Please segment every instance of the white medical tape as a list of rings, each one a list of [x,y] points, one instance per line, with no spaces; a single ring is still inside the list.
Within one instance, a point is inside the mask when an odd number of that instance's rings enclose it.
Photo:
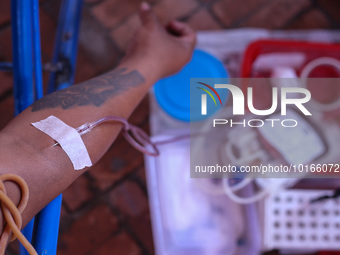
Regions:
[[[55,116],[50,116],[45,119],[38,122],[32,123],[33,126],[46,134],[59,143],[61,147],[69,157],[72,163],[75,170],[79,170],[88,167],[92,166],[92,163],[85,145],[81,137],[77,131],[73,128],[69,126]]]

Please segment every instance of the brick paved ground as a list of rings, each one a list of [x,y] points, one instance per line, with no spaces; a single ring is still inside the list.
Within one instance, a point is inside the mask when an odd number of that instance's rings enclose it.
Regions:
[[[154,254],[143,162],[142,155],[130,147],[120,136],[101,161],[87,173],[80,178],[64,192],[58,254],[125,254],[130,255],[145,254]],[[340,27],[340,1],[332,0],[148,0],[164,23],[172,19],[179,19],[188,23],[197,30],[224,29],[246,27],[261,27],[271,29],[293,29],[326,28],[335,29]],[[126,44],[139,23],[136,11],[142,0],[85,0],[80,39],[80,45],[76,78],[77,83],[108,70],[116,65],[123,55]],[[43,0],[41,6],[43,59],[46,63],[50,59],[59,4],[59,0]],[[10,73],[0,73],[0,129],[13,117],[12,80]],[[2,0],[0,11],[0,61],[11,61],[11,54],[9,0]],[[148,103],[145,99],[131,118],[132,122],[148,130]],[[7,254],[15,254],[16,248],[12,245]]]

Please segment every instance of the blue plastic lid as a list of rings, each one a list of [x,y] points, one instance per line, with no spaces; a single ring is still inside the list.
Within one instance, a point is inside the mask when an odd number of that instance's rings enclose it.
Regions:
[[[159,81],[155,84],[154,89],[156,99],[160,106],[171,116],[177,119],[184,121],[196,120],[199,119],[194,116],[190,116],[190,78],[228,78],[228,74],[223,65],[219,60],[207,53],[200,50],[195,50],[192,59],[179,73]],[[226,95],[221,97],[222,101],[226,101]],[[197,109],[197,114],[200,114],[200,109]]]

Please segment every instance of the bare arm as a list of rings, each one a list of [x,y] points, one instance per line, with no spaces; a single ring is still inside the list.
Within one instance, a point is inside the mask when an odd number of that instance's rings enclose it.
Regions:
[[[177,71],[190,59],[195,41],[195,34],[185,25],[178,22],[172,22],[165,30],[154,14],[145,5],[141,11],[142,26],[137,32],[125,58],[117,68],[101,76],[49,95],[35,103],[12,121],[9,125],[0,132],[0,174],[13,173],[22,177],[28,184],[30,195],[29,203],[23,214],[24,225],[49,202],[64,190],[80,175],[88,169],[74,171],[70,160],[61,147],[53,146],[54,142],[50,137],[33,127],[31,123],[39,121],[53,115],[57,117],[70,126],[75,128],[87,122],[91,122],[106,116],[111,115],[127,118],[145,95],[150,87],[160,78],[171,74]],[[104,154],[111,145],[120,131],[121,125],[113,123],[104,123],[82,137],[93,163],[97,162]],[[9,195],[16,204],[20,198],[19,188],[14,184],[6,184]],[[2,229],[3,222],[1,217],[0,225]]]

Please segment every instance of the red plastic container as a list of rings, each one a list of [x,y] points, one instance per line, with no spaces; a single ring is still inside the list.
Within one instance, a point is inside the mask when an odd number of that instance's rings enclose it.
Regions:
[[[253,65],[257,58],[263,54],[274,53],[302,53],[304,56],[302,64],[294,69],[298,77],[300,76],[301,72],[309,62],[315,59],[323,57],[329,57],[340,61],[340,45],[336,44],[315,43],[296,41],[266,40],[260,40],[254,42],[249,45],[245,53],[241,69],[241,77],[246,78],[268,78],[271,76],[271,72],[267,70],[262,72],[254,71]],[[321,86],[308,84],[308,87],[312,94],[312,98],[317,101],[325,103],[337,100],[340,96],[340,81],[338,86],[328,85],[324,82],[322,82]],[[255,80],[252,80],[252,87],[254,87],[255,103],[259,108],[270,106],[271,98],[271,91],[263,88],[269,84],[270,87],[269,80],[263,80],[259,82],[261,86],[255,86]],[[321,65],[312,70],[308,77],[319,78],[340,78],[340,68],[328,65]],[[244,80],[242,86],[243,90],[246,90],[247,86],[249,85],[247,80]],[[340,108],[337,111],[340,116]]]
[[[306,60],[303,66],[297,71],[298,76],[305,65],[312,60],[321,57],[331,57],[340,60],[340,45],[335,44],[315,43],[296,41],[267,40],[260,40],[254,42],[249,45],[245,53],[241,69],[241,76],[244,78],[248,78],[252,77],[252,67],[254,62],[261,54],[270,53],[282,53],[301,52],[306,55]],[[322,70],[318,68],[317,72],[312,72],[312,77],[336,77],[333,70],[329,68],[325,68]]]

